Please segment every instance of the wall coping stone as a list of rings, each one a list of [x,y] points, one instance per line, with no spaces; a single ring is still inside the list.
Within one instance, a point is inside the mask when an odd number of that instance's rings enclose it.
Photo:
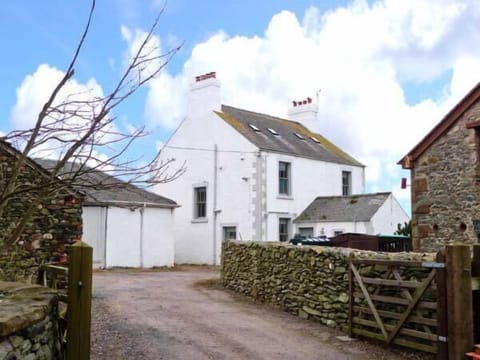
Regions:
[[[0,281],[0,337],[9,335],[28,327],[43,319],[51,313],[53,307],[57,305],[58,301],[58,294],[56,290],[36,285],[14,282],[8,282]]]

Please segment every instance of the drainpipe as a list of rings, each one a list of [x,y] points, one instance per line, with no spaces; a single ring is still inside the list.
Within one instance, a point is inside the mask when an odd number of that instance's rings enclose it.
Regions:
[[[143,246],[144,234],[144,212],[146,207],[146,203],[143,203],[143,207],[141,208],[140,209],[140,214],[141,218],[140,225],[140,268],[143,268],[144,266]]]
[[[104,222],[105,220],[104,227],[104,237],[103,235],[104,241],[104,246],[103,263],[103,267],[106,268],[107,268],[107,238],[108,232],[108,206],[106,206],[105,209],[105,215]]]
[[[268,154],[265,154],[263,161],[264,161],[263,170],[264,175],[265,173],[264,180],[264,184],[260,181],[261,185],[260,186],[260,191],[262,198],[264,195],[265,199],[263,209],[264,213],[263,216],[263,220],[264,224],[263,225],[265,228],[264,237],[263,241],[268,241],[268,222],[269,218],[268,211],[268,180],[267,176],[268,174],[268,170],[267,168],[268,162],[267,160]],[[262,161],[262,152],[259,152],[258,155],[260,157],[260,161]],[[265,190],[263,192],[262,189],[263,185]],[[260,173],[260,180],[263,180],[262,179]],[[262,240],[261,237],[260,235],[260,239]]]
[[[216,143],[214,146],[214,170],[213,193],[213,265],[216,265],[217,251],[217,231],[216,233],[217,217],[218,212],[217,209],[217,192],[218,170],[218,147]]]

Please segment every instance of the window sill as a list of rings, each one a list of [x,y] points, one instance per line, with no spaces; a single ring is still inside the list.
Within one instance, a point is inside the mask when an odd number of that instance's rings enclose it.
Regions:
[[[278,194],[277,197],[277,199],[289,200],[293,200],[294,199],[293,196],[284,194]]]
[[[196,219],[192,219],[191,222],[192,223],[206,223],[208,222],[208,218],[194,218]]]

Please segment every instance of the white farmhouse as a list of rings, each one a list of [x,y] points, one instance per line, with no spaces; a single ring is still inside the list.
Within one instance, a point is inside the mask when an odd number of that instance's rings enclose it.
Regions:
[[[220,84],[214,72],[196,78],[191,87],[186,117],[159,153],[158,161],[175,158],[179,164],[185,162],[186,173],[172,183],[160,184],[153,190],[176,200],[181,207],[175,211],[175,263],[219,264],[220,258],[221,242],[228,239],[266,241],[287,240],[294,234],[293,221],[316,196],[360,194],[364,192],[364,166],[339,148],[317,133],[317,106],[309,99],[294,103],[294,107],[289,111],[289,120],[222,105],[220,93]]]
[[[344,196],[325,196],[317,197],[294,221],[298,233],[307,236],[324,236],[331,237],[343,233],[359,233],[373,235],[381,234],[386,235],[392,235],[397,229],[398,224],[402,225],[410,220],[408,216],[395,198],[392,193],[388,192],[379,193]]]

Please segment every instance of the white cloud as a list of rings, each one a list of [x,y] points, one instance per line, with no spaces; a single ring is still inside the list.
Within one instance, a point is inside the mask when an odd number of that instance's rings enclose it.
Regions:
[[[152,75],[161,67],[162,61],[160,57],[161,53],[161,44],[159,36],[152,35],[148,38],[149,34],[141,29],[135,29],[133,30],[123,24],[121,27],[121,32],[122,38],[128,43],[128,51],[125,57],[124,62],[125,69],[128,66],[136,59],[139,64],[134,70],[136,72],[134,75],[138,74],[140,79],[143,79]],[[144,61],[147,59],[151,59],[152,60]]]
[[[38,66],[37,70],[32,74],[26,76],[16,91],[16,102],[11,112],[11,124],[13,129],[27,129],[33,127],[37,119],[38,114],[54,89],[64,75],[63,72],[47,64],[43,64]],[[57,105],[67,100],[84,101],[90,99],[99,98],[103,97],[103,92],[101,87],[93,77],[83,84],[78,82],[74,79],[68,81],[59,93],[53,105]]]
[[[284,11],[273,16],[263,35],[250,37],[228,35],[221,31],[195,46],[182,71],[175,75],[164,73],[151,86],[146,106],[146,115],[149,120],[168,129],[174,128],[183,117],[189,81],[196,75],[215,70],[222,83],[223,103],[285,117],[289,101],[294,98],[314,95],[318,89],[322,89],[319,99],[319,119],[321,132],[348,152],[366,162],[369,187],[384,191],[399,188],[400,167],[395,163],[420,140],[468,90],[480,80],[480,47],[472,45],[480,43],[480,8],[475,0],[391,0],[377,1],[370,5],[364,0],[357,0],[348,5],[322,13],[315,6],[307,10],[301,21],[292,12]],[[420,88],[451,72],[451,80],[436,97],[422,99],[413,104],[407,102],[404,89],[410,83]],[[404,197],[405,192],[394,191],[398,195]]]
[[[63,140],[69,140],[79,138],[84,132],[90,120],[102,104],[98,100],[103,98],[103,90],[93,77],[85,83],[81,83],[72,78],[61,89],[53,103],[53,107],[60,107],[65,111],[61,113],[51,113],[43,122],[44,129],[48,126],[55,130],[55,135]],[[47,64],[41,64],[35,72],[26,76],[16,91],[16,102],[11,111],[10,121],[12,129],[19,130],[31,129],[35,125],[39,113],[57,85],[64,75],[63,72]],[[36,147],[30,155],[34,157],[57,158],[62,151],[64,144],[60,141],[51,139]],[[105,128],[106,132],[115,130],[113,124]],[[16,138],[15,142],[17,146],[22,146],[22,141]],[[63,119],[62,123],[55,123],[59,118]],[[94,153],[101,158],[103,154]],[[77,114],[72,116],[69,114]]]

